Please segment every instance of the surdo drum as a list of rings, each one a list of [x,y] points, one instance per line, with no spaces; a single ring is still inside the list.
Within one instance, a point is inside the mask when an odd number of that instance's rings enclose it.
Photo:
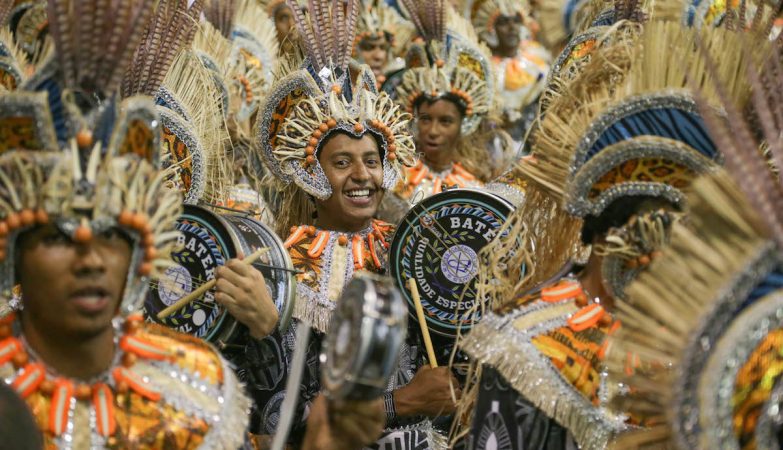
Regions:
[[[455,339],[459,330],[467,331],[480,316],[479,311],[471,314],[478,299],[474,287],[479,267],[479,251],[492,241],[514,209],[512,203],[493,193],[476,189],[453,189],[432,196],[413,206],[399,224],[391,245],[389,261],[390,273],[406,301],[412,320],[417,320],[414,300],[407,287],[409,278],[415,278],[427,324],[430,331],[446,339]]]
[[[326,364],[322,374],[322,382],[326,392],[331,398],[357,400],[369,400],[379,397],[385,390],[392,375],[396,370],[401,347],[406,337],[407,323],[407,313],[404,300],[391,279],[366,272],[358,272],[345,288],[333,314],[321,357]]]
[[[231,343],[237,336],[242,327],[214,298],[215,290],[211,289],[189,304],[184,306],[166,318],[158,319],[157,314],[203,284],[216,277],[216,269],[238,255],[240,250],[246,257],[263,246],[271,249],[252,265],[263,274],[267,288],[279,312],[279,327],[284,330],[290,322],[293,305],[295,282],[293,266],[281,240],[267,226],[251,217],[231,214],[219,215],[201,207],[185,205],[184,211],[177,222],[176,229],[181,233],[180,240],[181,247],[172,254],[173,264],[149,291],[144,306],[144,314],[147,319],[216,344],[221,347]]]

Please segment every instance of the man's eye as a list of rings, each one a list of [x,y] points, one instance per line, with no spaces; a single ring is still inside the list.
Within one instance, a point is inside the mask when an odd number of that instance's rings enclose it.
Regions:
[[[44,236],[42,240],[47,244],[52,245],[61,245],[70,243],[72,241],[65,234],[59,231],[52,231]]]

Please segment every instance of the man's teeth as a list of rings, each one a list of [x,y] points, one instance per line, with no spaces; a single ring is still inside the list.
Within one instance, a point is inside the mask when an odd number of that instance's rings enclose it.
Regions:
[[[346,195],[350,197],[366,197],[370,195],[370,190],[368,189],[363,189],[361,190],[356,190],[348,191],[347,190]]]

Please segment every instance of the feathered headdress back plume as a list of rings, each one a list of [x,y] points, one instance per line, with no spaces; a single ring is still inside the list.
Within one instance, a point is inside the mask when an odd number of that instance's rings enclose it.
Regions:
[[[716,117],[705,101],[701,100],[705,118],[712,132],[713,139],[724,152],[726,165],[735,180],[767,225],[779,246],[783,249],[783,186],[778,176],[770,172],[769,163],[778,169],[783,167],[783,125],[783,97],[779,89],[783,84],[783,48],[779,42],[760,74],[754,66],[749,66],[746,70],[747,76],[753,85],[753,111],[759,123],[770,159],[770,163],[760,157],[759,143],[755,138],[755,132],[745,118],[742,107],[731,99],[722,83],[716,85],[715,91],[724,106],[728,121]],[[707,64],[714,71],[715,60],[708,59]],[[747,49],[752,44],[747,40],[744,45]]]
[[[149,95],[155,95],[172,63],[173,59],[182,48],[188,45],[193,38],[197,28],[199,17],[203,9],[205,0],[160,0],[142,39],[135,52],[132,67],[126,73],[123,81],[122,92],[123,98],[138,94]]]
[[[409,18],[414,24],[419,34],[427,41],[444,41],[446,34],[446,12],[447,8],[445,0],[429,0],[425,1],[419,0],[403,0],[402,2],[409,14]]]
[[[102,92],[106,94],[114,93],[119,87],[123,77],[131,62],[132,56],[147,28],[148,21],[153,12],[155,0],[125,0],[118,2],[110,2],[103,0],[48,0],[49,29],[56,45],[56,57],[61,69],[66,87],[80,90],[87,93]]]
[[[628,288],[629,301],[617,304],[623,327],[612,342],[609,358],[611,374],[630,386],[614,400],[626,410],[650,421],[650,426],[617,441],[617,448],[645,445],[674,448],[775,448],[781,425],[775,417],[781,404],[781,381],[779,343],[783,314],[780,253],[783,230],[779,208],[783,201],[780,178],[770,169],[781,162],[781,132],[783,125],[781,58],[783,47],[777,41],[773,54],[762,63],[748,64],[747,75],[752,87],[752,112],[758,120],[758,131],[748,123],[743,107],[726,92],[729,81],[720,76],[708,87],[719,97],[728,120],[718,116],[702,95],[697,98],[713,139],[723,154],[733,182],[724,174],[697,181],[690,203],[689,224],[676,226],[670,247],[664,253],[664,257]],[[745,48],[766,44],[766,36],[743,34],[739,38]],[[713,58],[707,58],[710,73],[718,75]],[[764,154],[760,140],[769,147],[768,157]],[[655,339],[648,338],[654,329]]]
[[[224,37],[229,38],[233,29],[234,21],[239,7],[238,0],[208,0],[204,10],[204,16]]]
[[[308,0],[308,14],[303,12],[295,0],[286,0],[293,11],[296,24],[302,38],[306,54],[312,64],[319,69],[329,67],[346,71],[350,60],[357,28],[357,21],[361,2],[357,0]]]

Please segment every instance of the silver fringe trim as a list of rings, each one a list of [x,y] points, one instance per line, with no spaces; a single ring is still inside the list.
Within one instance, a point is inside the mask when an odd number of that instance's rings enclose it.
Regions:
[[[530,340],[540,333],[524,333],[509,330],[510,324],[506,319],[491,313],[485,316],[460,343],[460,348],[477,361],[495,368],[511,385],[514,389],[546,414],[568,429],[583,450],[604,449],[613,437],[627,429],[623,417],[614,414],[604,408],[595,406],[564,379],[558,370],[538,350]],[[553,328],[565,325],[552,323]]]
[[[308,323],[320,333],[327,333],[333,312],[336,305],[326,299],[326,296],[316,293],[299,283],[297,287],[297,299],[294,308],[293,317],[299,321]]]
[[[427,449],[432,450],[448,450],[448,439],[433,428],[431,421],[427,420],[422,420],[424,421],[408,426],[393,428],[388,428],[384,430],[384,436],[385,436],[391,433],[409,433],[413,432],[425,435],[427,440]],[[412,450],[404,446],[403,446],[403,450]],[[376,448],[374,447],[369,447],[364,449],[366,450]],[[406,441],[403,445],[408,444]],[[417,446],[416,449],[421,448]]]

